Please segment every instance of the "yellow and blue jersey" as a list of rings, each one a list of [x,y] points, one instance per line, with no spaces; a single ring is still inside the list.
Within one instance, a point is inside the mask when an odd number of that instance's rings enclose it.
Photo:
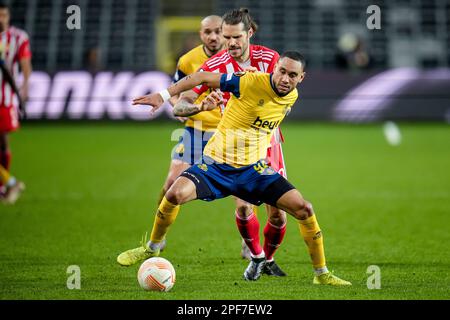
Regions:
[[[247,166],[266,158],[268,148],[273,131],[277,128],[288,113],[298,97],[297,88],[286,95],[280,96],[272,84],[272,74],[239,72],[231,74],[223,74],[221,78],[220,89],[232,94],[216,131],[207,144],[204,151],[204,155],[211,158],[217,163],[227,164],[236,168]]]
[[[209,59],[204,50],[203,45],[199,45],[185,54],[179,59],[176,72],[173,79],[175,83],[187,75],[193,74]],[[221,118],[221,114],[219,109],[213,109],[215,110],[201,112],[188,118],[185,124],[188,127],[194,128],[195,121],[201,123],[201,126],[195,125],[195,128],[204,131],[214,131],[219,123]],[[210,92],[209,90],[198,97],[195,103],[200,103]]]

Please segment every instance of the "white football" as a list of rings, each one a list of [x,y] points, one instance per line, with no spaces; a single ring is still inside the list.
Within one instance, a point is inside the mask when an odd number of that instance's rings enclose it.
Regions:
[[[171,263],[166,259],[159,257],[152,257],[143,262],[139,269],[137,277],[140,285],[144,290],[153,291],[169,291],[173,286],[175,282],[176,277],[175,270]]]

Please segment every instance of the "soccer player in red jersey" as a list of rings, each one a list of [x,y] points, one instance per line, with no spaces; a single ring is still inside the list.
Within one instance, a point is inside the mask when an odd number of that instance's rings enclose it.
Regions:
[[[1,199],[7,203],[14,203],[24,188],[24,184],[10,175],[11,153],[8,142],[8,134],[19,129],[19,99],[17,95],[20,94],[22,101],[26,100],[28,93],[28,81],[32,71],[31,60],[31,53],[29,39],[26,32],[10,25],[10,10],[7,5],[0,3],[0,61],[3,65],[5,70],[0,75],[0,169],[0,183],[2,187]],[[12,85],[8,79],[8,75],[4,72],[8,72],[12,79],[15,80],[19,72],[19,66],[23,74],[23,82],[19,92],[13,91],[14,84]]]

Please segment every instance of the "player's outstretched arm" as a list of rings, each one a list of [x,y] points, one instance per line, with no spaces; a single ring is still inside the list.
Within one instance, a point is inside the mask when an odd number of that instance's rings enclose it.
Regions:
[[[153,111],[157,110],[162,104],[170,99],[170,97],[177,95],[183,92],[191,89],[201,84],[205,84],[211,88],[219,88],[220,84],[221,74],[217,73],[207,72],[198,72],[187,76],[181,80],[173,84],[166,90],[164,90],[159,93],[154,93],[136,98],[133,101],[133,105],[148,105],[153,107]],[[178,116],[182,116],[185,114],[175,114]],[[200,110],[199,112],[204,110]]]

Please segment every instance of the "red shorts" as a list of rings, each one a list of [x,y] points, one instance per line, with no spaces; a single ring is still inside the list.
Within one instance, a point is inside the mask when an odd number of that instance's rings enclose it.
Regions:
[[[283,153],[281,144],[284,140],[280,130],[278,128],[278,137],[274,134],[271,139],[271,146],[268,148],[266,161],[272,168],[285,178],[287,179],[286,167],[285,165]]]
[[[16,107],[8,107],[0,106],[0,131],[1,133],[10,132],[17,130],[19,127],[19,118],[18,111]]]

